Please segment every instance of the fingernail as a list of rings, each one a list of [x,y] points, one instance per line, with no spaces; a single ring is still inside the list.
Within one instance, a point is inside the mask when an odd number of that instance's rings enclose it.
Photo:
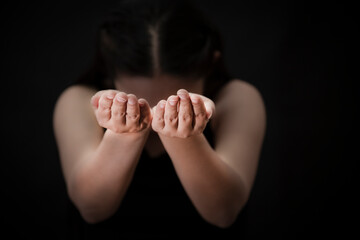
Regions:
[[[199,99],[197,98],[193,98],[195,97],[191,98],[192,103],[198,103],[199,101]]]
[[[169,103],[171,106],[175,106],[177,103],[177,101],[169,101]]]
[[[126,102],[126,99],[120,96],[116,96],[116,100],[120,102]]]
[[[136,102],[133,98],[129,98],[128,101],[129,104],[131,105],[135,105],[136,103]]]
[[[160,102],[159,104],[160,108],[164,108],[165,107],[165,103],[164,102]]]
[[[146,100],[142,99],[139,99],[138,102],[141,107],[145,106],[146,104]]]
[[[178,94],[178,96],[181,98],[179,99],[186,100],[188,96],[187,94],[180,93],[182,94]]]
[[[112,95],[108,95],[105,97],[111,100],[115,97]]]
[[[180,99],[184,100],[188,98],[188,95],[186,91],[180,90],[179,92],[178,90],[178,95],[180,98]]]
[[[173,98],[169,99],[169,104],[172,106],[176,105],[178,101],[178,99],[176,98]]]

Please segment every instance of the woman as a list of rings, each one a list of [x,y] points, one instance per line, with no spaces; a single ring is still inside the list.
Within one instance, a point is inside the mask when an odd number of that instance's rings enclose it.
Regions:
[[[64,91],[58,99],[54,113],[54,129],[68,193],[82,220],[72,220],[85,227],[78,231],[96,232],[104,229],[114,235],[136,234],[151,231],[155,234],[164,233],[165,226],[170,231],[181,231],[205,229],[207,233],[229,227],[237,221],[249,197],[255,176],[265,130],[265,109],[261,96],[255,87],[241,80],[231,79],[226,72],[222,56],[223,51],[219,34],[204,16],[187,1],[154,1],[135,0],[121,2],[118,9],[102,23],[98,31],[97,50],[93,66],[78,82]]]

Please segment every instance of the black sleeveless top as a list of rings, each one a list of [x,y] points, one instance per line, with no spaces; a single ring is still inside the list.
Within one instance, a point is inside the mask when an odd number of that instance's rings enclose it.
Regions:
[[[166,152],[155,158],[151,158],[144,149],[141,156],[132,181],[124,198],[118,210],[112,217],[98,224],[87,224],[81,217],[78,211],[69,200],[67,239],[178,239],[182,239],[186,237],[208,237],[222,239],[239,239],[247,236],[246,217],[247,207],[243,208],[236,221],[230,228],[222,229],[214,226],[206,222],[199,214],[195,208],[184,190],[172,164],[171,160]],[[213,135],[209,123],[203,132],[210,145],[214,146]]]

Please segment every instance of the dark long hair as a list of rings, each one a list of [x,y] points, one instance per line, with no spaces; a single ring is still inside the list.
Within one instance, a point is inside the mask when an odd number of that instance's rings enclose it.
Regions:
[[[114,79],[118,73],[133,75],[151,77],[158,73],[164,73],[189,79],[196,77],[205,77],[205,94],[211,97],[215,91],[229,79],[223,60],[223,46],[221,36],[215,26],[194,6],[188,0],[125,0],[120,2],[116,10],[106,17],[98,29],[96,43],[96,51],[94,61],[88,71],[77,80],[77,84],[85,84],[99,89],[114,88]],[[214,54],[216,50],[221,52],[220,57],[215,61]]]

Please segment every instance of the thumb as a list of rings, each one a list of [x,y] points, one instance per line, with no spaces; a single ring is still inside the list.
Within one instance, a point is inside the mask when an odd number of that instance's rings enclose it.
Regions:
[[[211,101],[204,101],[205,109],[206,107],[207,118],[210,119],[212,119],[210,118],[214,115],[215,111],[215,106],[213,102]]]
[[[145,122],[147,123],[151,121],[152,117],[152,110],[149,105],[147,101],[145,99],[141,98],[138,101],[140,108],[140,122]]]
[[[207,117],[209,120],[213,115],[214,117],[215,111],[215,106],[214,102],[210,99],[204,96],[197,94],[193,93],[189,93],[191,97],[192,96],[196,96],[200,97],[203,101],[206,109]]]

